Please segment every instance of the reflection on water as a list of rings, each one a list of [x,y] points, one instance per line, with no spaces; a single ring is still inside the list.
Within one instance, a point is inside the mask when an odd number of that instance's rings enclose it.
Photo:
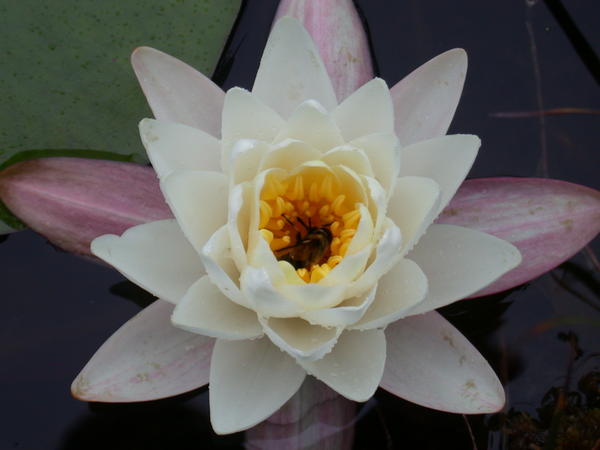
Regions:
[[[67,391],[71,381],[96,348],[119,326],[153,298],[111,270],[54,250],[29,231],[0,241],[4,293],[0,313],[3,318],[0,381],[4,390],[0,448],[59,449],[243,448],[243,434],[219,437],[210,430],[206,388],[168,400],[132,405],[86,405],[71,399]],[[328,430],[345,442],[353,434],[355,449],[584,449],[597,448],[600,423],[599,385],[600,275],[587,255],[582,254],[525,287],[489,297],[465,301],[442,309],[443,315],[464,333],[488,359],[506,386],[507,409],[498,415],[464,417],[416,407],[381,390],[366,405],[358,405],[353,419],[339,414]],[[521,175],[533,176],[543,154],[550,176],[599,188],[597,145],[600,135],[597,119],[587,114],[547,116],[544,125],[545,153],[540,150],[540,125],[536,118],[499,119],[496,112],[536,110],[539,87],[546,106],[598,108],[599,96],[596,84],[544,2],[462,2],[460,12],[452,2],[422,2],[415,0],[382,3],[358,1],[369,26],[381,76],[391,84],[434,55],[452,47],[464,46],[470,54],[470,71],[462,101],[451,132],[476,132],[485,142],[471,176]],[[217,75],[223,86],[250,86],[277,1],[248,2]],[[280,423],[249,436],[256,442],[286,430],[307,437],[320,412],[345,404],[331,399],[308,409],[293,425]],[[600,11],[598,3],[586,2],[568,6],[573,19],[589,39],[598,41],[599,31],[593,20]],[[532,69],[531,34],[527,32],[526,20],[535,36],[540,87]],[[323,445],[309,439],[313,449]],[[590,248],[597,253],[600,248],[597,242]]]

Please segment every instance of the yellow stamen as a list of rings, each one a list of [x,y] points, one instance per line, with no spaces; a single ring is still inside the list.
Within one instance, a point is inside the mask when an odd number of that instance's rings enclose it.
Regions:
[[[284,236],[281,238],[275,238],[271,241],[270,246],[272,250],[276,251],[288,246],[291,244],[291,240],[290,236]]]
[[[336,215],[341,216],[342,216],[343,209],[343,204],[345,200],[346,196],[342,194],[338,195],[332,203],[332,209]]]
[[[261,200],[259,204],[260,215],[259,228],[260,229],[265,227],[272,216],[272,210],[270,206],[266,201],[262,200]]]
[[[264,229],[264,228],[260,230],[260,233],[264,240],[269,244],[271,243],[274,237],[273,232],[267,229]]]
[[[341,243],[341,241],[339,237],[335,237],[330,245],[331,253],[334,254],[339,254],[339,250]]]
[[[328,202],[330,202],[334,199],[333,186],[333,178],[329,175],[327,176],[326,176],[321,185],[320,192],[320,196],[325,198]]]
[[[260,195],[259,204],[259,232],[281,262],[286,261],[299,268],[295,270],[298,278],[292,277],[305,283],[317,283],[342,261],[356,233],[361,216],[360,211],[356,208],[351,209],[346,202],[347,198],[346,194],[338,192],[339,187],[330,173],[320,178],[314,174],[310,174],[310,186],[305,186],[305,175],[295,175],[285,179],[280,179],[274,176],[267,177]],[[323,241],[317,232],[308,238],[310,226],[313,234],[317,228],[328,228],[332,236],[331,242]],[[318,261],[314,258],[315,250],[317,255]]]
[[[300,268],[302,269],[297,269],[297,273],[301,279],[307,283],[310,282],[310,275],[307,269],[305,268]]]
[[[263,188],[261,194],[261,199],[264,200],[272,200],[276,198],[278,194],[273,178],[266,180]]]
[[[330,229],[331,233],[332,231],[333,236],[339,236],[341,232],[342,226],[340,222],[339,221],[335,221],[331,224]]]
[[[323,218],[328,216],[331,208],[330,205],[326,204],[319,209],[319,215]]]
[[[332,268],[333,268],[343,260],[343,257],[338,255],[334,255],[336,256],[332,256],[328,259],[327,264]]]
[[[320,198],[318,186],[316,182],[313,182],[310,187],[308,196],[310,201],[315,203],[319,202]]]
[[[357,210],[353,210],[343,215],[342,219],[343,219],[345,228],[356,228],[357,223],[360,219],[360,212]]]
[[[266,227],[269,229],[273,231],[278,231],[283,229],[285,225],[285,224],[284,220],[280,219],[272,219],[267,222]]]
[[[273,182],[274,189],[277,193],[277,194],[281,196],[284,195],[287,189],[287,184],[283,182],[276,178],[273,178],[272,182]]]
[[[312,283],[316,283],[322,279],[327,275],[327,272],[320,266],[316,265],[311,268],[310,278],[310,282]]]
[[[293,182],[291,191],[287,194],[288,199],[293,201],[298,200],[302,200],[304,197],[304,193],[303,178],[300,176],[296,176]]]
[[[340,237],[342,240],[346,240],[353,237],[355,235],[356,231],[356,229],[350,228],[346,228],[340,233]]]
[[[275,217],[280,217],[285,211],[285,200],[280,196],[279,196],[275,199],[275,203],[273,206],[273,212],[272,216]]]

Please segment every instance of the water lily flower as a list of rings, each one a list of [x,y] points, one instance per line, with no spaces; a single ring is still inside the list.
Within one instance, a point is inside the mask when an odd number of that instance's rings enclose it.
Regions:
[[[403,146],[418,136],[418,131],[399,136],[395,130],[394,102],[385,82],[375,77],[338,104],[333,86],[313,41],[298,21],[287,17],[278,21],[271,32],[252,91],[234,88],[224,95],[220,131],[217,119],[205,112],[191,112],[204,128],[147,118],[140,123],[141,137],[160,180],[160,187],[175,217],[132,227],[121,236],[105,235],[92,241],[92,252],[160,299],[175,304],[171,323],[186,331],[216,338],[210,365],[211,423],[217,433],[230,433],[251,427],[275,412],[298,390],[308,372],[348,399],[365,402],[379,385],[424,405],[463,412],[490,412],[503,405],[503,389],[484,359],[448,324],[432,310],[471,295],[520,263],[520,253],[513,245],[487,234],[457,226],[432,223],[460,186],[472,164],[480,144],[478,137],[466,135],[442,136]],[[156,63],[156,71],[168,57],[150,49],[139,49],[133,64]],[[208,96],[209,106],[220,104],[216,89],[200,87],[189,96]],[[443,386],[441,398],[427,394],[431,384]],[[477,382],[461,376],[466,367],[475,370]]]

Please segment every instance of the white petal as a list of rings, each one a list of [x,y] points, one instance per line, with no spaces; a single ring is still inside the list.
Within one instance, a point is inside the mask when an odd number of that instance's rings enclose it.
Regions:
[[[297,109],[293,112],[287,123],[284,125],[274,141],[276,143],[289,139],[300,140],[323,152],[343,144],[343,139],[337,125],[324,108],[314,100],[308,100],[299,105]]]
[[[388,344],[386,367],[380,386],[396,395],[414,403],[438,410],[466,414],[495,412],[502,408],[504,401],[504,392],[502,386],[490,366],[466,338],[436,312],[431,312],[427,314],[403,319],[387,327],[386,334]]]
[[[358,174],[351,169],[345,166],[335,166],[330,169],[336,176],[339,180],[342,187],[343,185],[343,191],[346,196],[346,204],[353,205],[357,203],[368,204],[368,196],[361,178]]]
[[[172,326],[170,321],[173,305],[158,299],[124,324],[101,346],[74,381],[71,388],[74,397],[82,400],[113,403],[150,401],[175,396],[204,386],[209,380],[210,361],[214,339],[184,331]]]
[[[127,278],[156,296],[176,304],[191,285],[205,273],[199,256],[185,237],[176,221],[172,219],[168,219],[135,226],[125,231],[122,236],[110,235],[103,235],[93,240],[91,244],[92,253],[113,266]]]
[[[309,361],[313,361],[321,358],[331,351],[343,329],[341,328],[327,328],[317,325],[312,325],[306,321],[299,318],[261,318],[260,321],[263,327],[265,333],[275,345],[295,358]]]
[[[332,307],[338,305],[344,299],[345,285],[339,285],[329,286],[321,284],[308,283],[306,284],[283,284],[277,287],[278,291],[296,304],[301,306],[303,310],[319,309]]]
[[[386,357],[386,340],[383,330],[370,330],[368,331],[347,331],[342,334],[332,352],[319,360],[311,362],[301,360],[297,362],[309,373],[313,375],[343,396],[351,400],[363,402],[369,399],[375,392],[380,382],[383,373]]]
[[[252,92],[274,109],[284,118],[288,118],[292,112],[300,103],[310,99],[316,100],[328,110],[332,110],[338,103],[330,80],[317,49],[303,26],[296,20],[288,17],[284,17],[276,23],[271,32],[263,54]]]
[[[426,275],[429,283],[429,291],[425,299],[411,310],[409,314],[419,314],[435,309],[466,297],[483,288],[520,263],[521,256],[517,248],[507,242],[488,234],[465,228],[451,225],[433,224],[414,249],[408,254],[409,258],[416,262]]]
[[[255,267],[264,269],[269,275],[270,280],[274,283],[277,284],[285,282],[285,277],[280,264],[276,258],[268,243],[261,237],[256,239],[256,244],[249,254],[249,264]]]
[[[454,49],[437,56],[421,66],[395,85],[391,90],[394,105],[396,134],[403,145],[409,145],[422,140],[444,135],[449,126],[457,106],[462,91],[467,69],[467,55],[463,49]]]
[[[288,174],[285,170],[277,168],[273,168],[260,171],[252,184],[252,192],[248,206],[249,226],[245,232],[247,237],[247,252],[251,261],[252,255],[256,246],[265,242],[259,231],[260,219],[260,202],[266,195],[262,192],[267,180],[281,180]],[[274,198],[279,194],[276,192],[268,192],[270,198]],[[269,249],[269,253],[273,253]]]
[[[171,318],[173,325],[184,330],[212,337],[233,340],[253,339],[262,335],[262,329],[255,312],[238,305],[227,298],[221,292],[210,280],[208,276],[204,276],[191,287],[176,307]]]
[[[231,254],[237,267],[240,272],[247,266],[247,257],[246,252],[248,243],[247,239],[250,226],[251,206],[254,194],[253,195],[252,183],[246,182],[239,185],[233,186],[229,192],[228,203],[228,220],[227,224],[230,237]]]
[[[228,165],[230,168],[230,183],[236,185],[254,179],[259,170],[260,163],[264,155],[269,150],[269,145],[263,142],[247,139],[249,140],[238,140],[232,147],[229,157],[230,161]]]
[[[338,147],[334,148],[327,152],[322,158],[325,163],[331,166],[338,165],[343,165],[348,167],[360,175],[374,176],[368,157],[362,149],[348,145]]]
[[[343,101],[333,112],[333,116],[340,129],[345,140],[349,141],[365,135],[376,133],[394,133],[394,117],[392,101],[389,90],[385,82],[379,78],[375,78],[364,85]]]
[[[427,292],[427,278],[417,264],[407,259],[402,259],[385,275],[378,281],[377,295],[374,301],[360,321],[350,328],[364,330],[383,327],[401,318],[412,307],[423,299]]]
[[[397,263],[400,258],[400,253],[402,238],[399,228],[388,220],[388,226],[378,243],[374,260],[359,278],[348,286],[344,295],[346,298],[358,296],[373,288],[377,281]]]
[[[202,247],[213,233],[227,221],[228,180],[223,173],[203,171],[177,171],[161,180],[161,188],[170,207],[185,235],[196,250],[200,252]]]
[[[375,287],[363,295],[345,300],[337,306],[333,308],[328,308],[309,311],[302,314],[301,317],[310,323],[327,327],[334,327],[347,326],[356,322],[363,316],[374,300],[377,288]]]
[[[394,134],[377,133],[358,138],[350,142],[349,144],[363,150],[369,159],[374,176],[386,191],[389,197],[393,191],[395,181],[399,174],[400,168],[400,147],[399,142]]]
[[[333,286],[350,283],[356,279],[361,274],[362,274],[372,252],[373,247],[372,245],[368,245],[360,251],[351,255],[345,256],[340,263],[335,266],[324,278],[319,281],[319,284],[325,286]]]
[[[226,93],[223,109],[223,115],[222,140],[226,149],[235,142],[241,139],[248,139],[264,141],[268,143],[272,142],[275,137],[284,123],[283,119],[272,109],[263,103],[253,94],[243,89],[236,87],[231,89]],[[225,150],[224,171],[228,165],[228,160],[229,152]]]
[[[241,139],[254,139],[266,142],[271,142],[275,137],[285,122],[274,110],[265,104],[254,94],[244,89],[237,87],[228,90],[225,96],[225,100],[223,109],[222,140],[226,142],[232,142]]]
[[[368,207],[370,215],[375,218],[375,224],[373,233],[374,239],[378,239],[386,222],[387,204],[387,198],[388,196],[386,192],[379,182],[375,179],[367,176],[362,176],[363,185],[366,186],[369,200]]]
[[[197,170],[207,170],[220,171],[220,142],[212,136],[198,129],[180,124],[149,119],[143,119],[139,125],[141,138],[153,167],[160,179],[178,169]]]
[[[240,272],[235,263],[232,256],[228,226],[224,225],[212,235],[202,249],[200,256],[207,273],[211,280],[221,291],[227,298],[240,305],[246,307],[250,306],[249,302],[242,294],[239,286]]]
[[[473,135],[449,135],[417,143],[402,149],[402,164],[399,176],[420,176],[433,179],[440,185],[441,197],[437,213],[441,212],[453,196],[460,185],[464,180],[474,161],[481,143],[480,139]]]
[[[241,288],[244,295],[251,303],[253,308],[262,316],[267,317],[296,317],[305,310],[297,304],[275,289],[267,271],[263,268],[257,268],[249,266],[242,272],[241,281]]]
[[[408,176],[397,179],[396,185],[388,207],[388,216],[395,222],[402,232],[403,240],[402,254],[405,254],[412,249],[431,224],[437,215],[440,198],[440,189],[436,182],[428,178]]]
[[[305,377],[305,372],[294,360],[271,343],[266,337],[260,340],[248,341],[231,341],[217,340],[211,362],[209,398],[212,428],[219,434],[231,433],[250,428],[267,418],[284,404],[299,388]]]
[[[154,49],[147,47],[139,47],[132,53],[131,60],[135,73],[156,119],[185,124],[202,130],[216,137],[220,136],[221,128],[221,117],[219,113],[223,108],[224,92],[208,78],[191,67],[173,57]]]
[[[358,206],[361,215],[356,232],[349,244],[348,249],[346,253],[346,257],[362,251],[369,243],[373,241],[374,227],[373,221],[370,213],[364,205],[360,204]]]
[[[301,141],[288,139],[278,144],[270,151],[264,154],[263,158],[260,165],[260,170],[264,170],[278,168],[290,171],[309,161],[319,160],[321,157],[321,153],[311,146]]]

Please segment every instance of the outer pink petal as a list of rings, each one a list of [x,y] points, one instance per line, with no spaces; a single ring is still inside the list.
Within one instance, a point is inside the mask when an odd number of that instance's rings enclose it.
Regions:
[[[221,119],[221,112],[223,108],[224,92],[208,78],[188,65],[169,55],[149,47],[139,47],[131,55],[132,66],[149,104],[156,118],[160,120],[180,123],[200,129],[216,137],[220,137]]]
[[[444,411],[469,414],[495,412],[503,407],[505,398],[503,388],[491,367],[472,344],[436,312],[432,312],[399,320],[386,328],[387,348],[387,356],[386,365],[380,386],[392,393],[411,402],[431,408]]]
[[[74,396],[83,401],[117,402],[148,401],[172,396],[187,392],[207,384],[209,380],[210,362],[214,339],[184,331],[172,326],[170,319],[174,306],[162,300],[157,300],[126,323],[103,344],[73,382],[71,389]]]
[[[394,105],[396,126],[396,133],[403,146],[435,137],[445,135],[455,112],[462,91],[467,69],[467,55],[463,49],[454,49],[441,54],[422,65],[395,85],[391,90]]]
[[[33,160],[15,164],[0,173],[0,198],[12,212],[30,227],[47,238],[54,244],[70,252],[91,256],[90,244],[93,239],[104,234],[121,234],[127,229],[135,225],[173,217],[163,197],[155,174],[151,168],[135,164],[87,159],[57,157]]]
[[[265,421],[246,432],[246,448],[250,450],[292,450],[310,448],[324,448],[342,450],[352,448],[356,405],[352,402],[339,395],[322,383],[308,376],[298,392],[278,411]]]
[[[302,22],[314,41],[331,79],[339,102],[340,102],[374,76],[370,52],[367,37],[357,12],[351,0],[282,0],[279,5],[274,22],[283,16],[292,16]]]
[[[558,180],[526,178],[485,178],[465,181],[451,202],[438,219],[438,223],[454,224],[482,231],[511,242],[519,249],[522,255],[522,264],[473,296],[480,296],[495,293],[520,285],[552,269],[574,255],[600,232],[600,192],[589,188]]]

